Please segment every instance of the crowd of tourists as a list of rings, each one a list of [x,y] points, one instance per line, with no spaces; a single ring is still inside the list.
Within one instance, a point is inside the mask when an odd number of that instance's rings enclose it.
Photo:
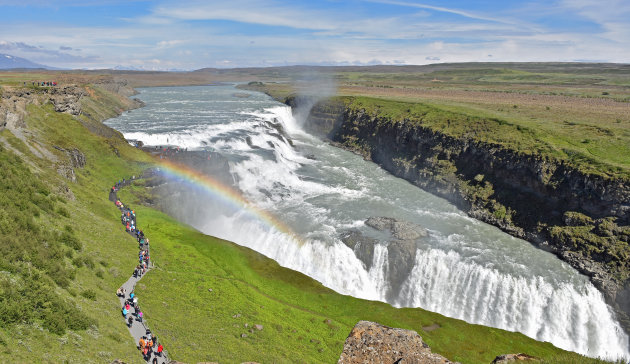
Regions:
[[[120,287],[116,293],[122,300],[123,304],[121,310],[122,315],[127,325],[134,334],[132,327],[136,322],[141,325],[142,333],[137,346],[143,356],[144,360],[153,364],[163,363],[167,360],[163,355],[164,348],[158,341],[157,336],[152,333],[143,322],[143,313],[138,304],[138,298],[133,290],[135,286],[135,281],[143,276],[149,268],[151,263],[149,248],[149,239],[145,236],[144,232],[137,227],[136,215],[134,210],[124,205],[117,197],[117,193],[121,187],[128,185],[135,179],[135,176],[129,179],[124,179],[115,183],[110,190],[110,198],[121,211],[121,222],[125,228],[126,232],[134,236],[138,243],[139,250],[138,255],[138,263],[133,272],[132,276],[134,285],[128,293],[124,287]]]
[[[57,82],[55,81],[31,81],[32,86],[51,87],[57,86]],[[25,86],[28,84],[25,81],[23,85]]]

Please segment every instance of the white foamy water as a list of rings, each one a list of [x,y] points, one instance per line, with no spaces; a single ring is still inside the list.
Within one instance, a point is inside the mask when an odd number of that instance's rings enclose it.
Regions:
[[[140,97],[148,106],[107,122],[130,139],[138,139],[149,145],[177,145],[181,147],[214,150],[230,161],[230,172],[244,196],[259,207],[272,213],[301,236],[300,242],[241,211],[235,211],[208,196],[190,195],[185,211],[175,211],[176,215],[205,233],[231,240],[273,258],[282,265],[306,274],[339,292],[362,298],[385,301],[397,306],[420,307],[466,321],[523,333],[538,340],[549,341],[559,347],[595,357],[630,358],[628,339],[601,295],[587,279],[554,256],[469,217],[448,203],[388,174],[379,168],[355,155],[333,147],[301,131],[289,108],[257,93],[244,100],[231,96],[236,90],[230,86],[143,89]],[[428,229],[430,236],[420,242],[409,273],[398,292],[392,292],[390,262],[386,239],[375,246],[370,267],[359,259],[351,249],[341,242],[339,236],[349,229],[356,229],[370,236],[380,236],[361,222],[372,216],[388,216],[408,221]]]

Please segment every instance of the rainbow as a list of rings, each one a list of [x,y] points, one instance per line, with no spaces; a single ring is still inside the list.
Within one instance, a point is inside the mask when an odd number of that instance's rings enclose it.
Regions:
[[[258,208],[250,202],[238,191],[209,176],[203,174],[189,167],[169,161],[165,159],[156,159],[157,164],[163,174],[170,177],[178,177],[195,186],[214,197],[231,206],[244,211],[265,225],[288,235],[301,245],[303,240],[289,227],[270,213]]]

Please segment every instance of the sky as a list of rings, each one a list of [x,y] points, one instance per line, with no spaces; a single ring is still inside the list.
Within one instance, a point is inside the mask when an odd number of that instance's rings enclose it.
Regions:
[[[206,67],[221,68],[296,65],[360,65],[383,64],[399,65],[462,62],[512,61],[517,62],[549,61],[630,63],[630,0],[556,0],[530,1],[508,0],[449,1],[381,0],[225,0],[221,1],[181,0],[146,1],[142,0],[0,0],[0,53],[9,54],[54,67],[95,69],[120,67],[153,70],[192,70]]]

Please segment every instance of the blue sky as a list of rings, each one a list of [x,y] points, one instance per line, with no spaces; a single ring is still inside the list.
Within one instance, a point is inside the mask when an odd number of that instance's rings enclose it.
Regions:
[[[203,1],[198,0],[158,1],[130,0],[63,0],[0,0],[0,52],[22,57],[51,66],[73,68],[107,68],[119,66],[161,70],[172,69],[190,70],[207,67],[269,66],[299,64],[324,65],[409,64],[482,61],[579,61],[630,62],[630,0],[464,1],[360,0],[265,1],[247,0]]]

